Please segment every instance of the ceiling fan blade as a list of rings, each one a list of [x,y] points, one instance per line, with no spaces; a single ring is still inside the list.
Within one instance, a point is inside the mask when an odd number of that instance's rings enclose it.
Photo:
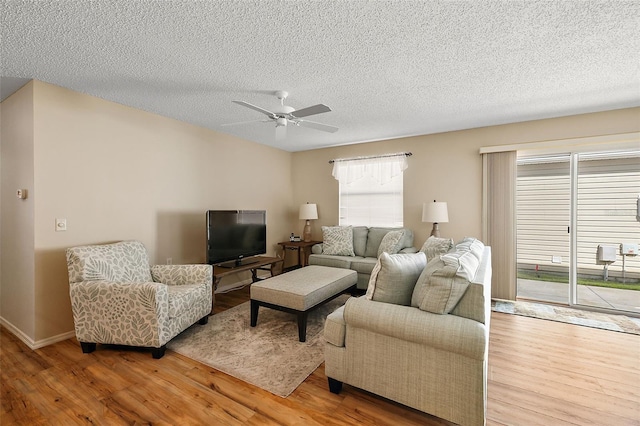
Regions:
[[[313,106],[312,106],[293,111],[290,115],[297,118],[300,118],[312,115],[319,114],[332,111],[329,107],[323,104],[318,104]]]
[[[263,119],[261,120],[254,120],[238,122],[230,123],[226,123],[219,125],[222,127],[240,125],[249,124],[259,122],[269,122],[272,120],[268,119]]]
[[[243,101],[235,101],[235,100],[231,102],[233,102],[240,105],[254,110],[262,113],[270,117],[271,118],[275,118],[275,114],[274,113],[257,106],[254,105]]]
[[[315,122],[303,120],[299,120],[295,123],[300,126],[312,128],[323,131],[333,133],[339,130],[339,128],[337,127],[332,126]]]

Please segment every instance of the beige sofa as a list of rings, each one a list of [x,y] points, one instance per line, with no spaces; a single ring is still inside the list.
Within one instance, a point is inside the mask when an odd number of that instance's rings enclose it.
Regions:
[[[349,299],[345,305],[330,315],[326,320],[324,334],[326,340],[325,357],[325,369],[331,391],[339,394],[343,382],[450,421],[464,425],[484,425],[486,416],[486,395],[491,286],[491,249],[483,246],[474,278],[468,280],[457,277],[454,286],[467,283],[466,289],[449,314],[434,313],[423,310],[423,306],[407,306],[370,300],[365,296]],[[431,268],[432,278],[440,272],[433,272],[435,262],[440,262],[441,271],[447,267],[437,258],[428,263],[418,280],[424,282],[423,275]],[[416,305],[417,283],[410,304]],[[452,293],[463,290],[453,288]]]
[[[357,226],[352,228],[352,243],[353,255],[344,255],[326,254],[324,248],[324,244],[317,244],[312,247],[312,253],[309,257],[309,264],[323,266],[350,269],[356,271],[358,275],[357,289],[366,290],[372,270],[376,263],[378,256],[378,251],[385,236],[392,231],[403,231],[404,233],[396,247],[398,253],[415,253],[417,250],[413,245],[414,238],[413,233],[409,228],[395,228],[375,227]]]

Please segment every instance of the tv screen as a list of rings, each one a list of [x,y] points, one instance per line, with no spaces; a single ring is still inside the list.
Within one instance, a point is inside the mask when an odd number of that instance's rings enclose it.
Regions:
[[[244,258],[266,253],[266,211],[262,210],[209,210],[206,214],[207,242],[207,264],[220,264],[224,262],[234,261],[224,266],[240,265],[244,263],[250,263],[250,261],[243,261]]]

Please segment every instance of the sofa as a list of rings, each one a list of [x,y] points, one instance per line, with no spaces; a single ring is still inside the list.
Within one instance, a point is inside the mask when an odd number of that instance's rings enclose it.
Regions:
[[[70,296],[76,336],[84,353],[94,352],[97,343],[124,345],[151,348],[153,358],[159,359],[164,355],[167,342],[194,323],[206,324],[212,308],[212,265],[150,265],[145,247],[140,241],[123,241],[118,243],[72,247],[66,250]]]
[[[424,252],[406,255],[381,255],[382,265],[378,275],[385,271],[381,297],[375,297],[378,290],[369,285],[366,296],[349,298],[345,305],[329,315],[325,323],[325,369],[331,393],[340,393],[343,382],[419,410],[461,425],[484,425],[486,420],[487,370],[491,290],[491,248],[476,241],[474,254],[464,250],[469,241],[464,241],[442,256],[435,256],[427,262]],[[420,265],[419,254],[425,258]],[[407,261],[401,257],[415,256]]]
[[[309,265],[316,265],[350,269],[357,272],[357,288],[362,291],[367,288],[371,273],[377,261],[380,252],[385,250],[390,253],[414,253],[418,250],[413,246],[414,234],[409,228],[395,228],[356,226],[337,226],[333,227],[323,226],[323,243],[314,245],[309,256]]]

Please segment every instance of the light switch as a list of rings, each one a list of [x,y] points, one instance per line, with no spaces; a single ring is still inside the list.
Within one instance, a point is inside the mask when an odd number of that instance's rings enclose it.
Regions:
[[[55,231],[66,231],[67,229],[67,225],[65,217],[60,219],[56,218],[55,221]]]

